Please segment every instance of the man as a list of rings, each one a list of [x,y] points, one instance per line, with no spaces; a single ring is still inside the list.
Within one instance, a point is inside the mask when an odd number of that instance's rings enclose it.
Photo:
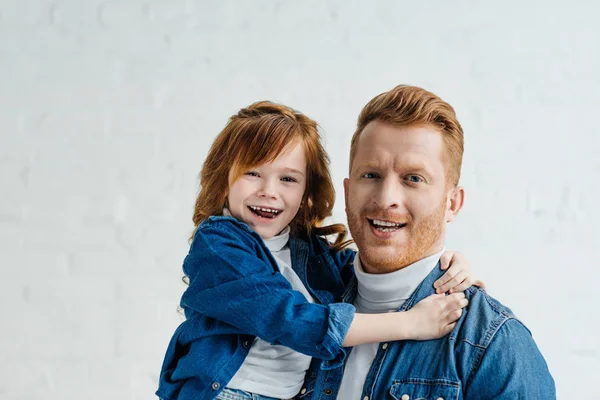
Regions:
[[[436,266],[444,249],[445,225],[456,217],[464,203],[464,189],[458,186],[463,152],[463,132],[452,107],[433,94],[417,87],[399,86],[370,100],[361,113],[351,144],[349,178],[344,181],[346,209],[350,230],[359,250],[354,265],[356,276],[349,284],[343,300],[354,304],[359,312],[375,313],[407,310],[435,291],[432,283],[443,273]],[[464,291],[470,303],[450,335],[437,340],[394,342],[355,346],[344,359],[325,362],[313,361],[301,397],[320,399],[362,400],[397,399],[555,399],[555,386],[546,364],[527,328],[504,306],[480,289],[472,287]]]

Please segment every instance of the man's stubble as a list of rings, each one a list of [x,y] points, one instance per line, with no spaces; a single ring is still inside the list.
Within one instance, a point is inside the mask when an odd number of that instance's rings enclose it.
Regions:
[[[359,211],[346,207],[349,229],[358,248],[361,262],[367,273],[388,273],[396,271],[414,263],[441,250],[445,228],[446,199],[444,198],[441,204],[429,215],[414,221],[410,214],[399,214],[380,211],[376,214],[383,220],[389,214],[390,219],[407,221],[406,232],[404,232],[405,238],[402,243],[394,245],[395,239],[380,239],[363,230],[371,228],[365,224],[366,218],[361,216]],[[381,251],[383,247],[395,246],[392,251]],[[367,211],[372,215],[373,208]],[[369,235],[366,240],[365,233]]]

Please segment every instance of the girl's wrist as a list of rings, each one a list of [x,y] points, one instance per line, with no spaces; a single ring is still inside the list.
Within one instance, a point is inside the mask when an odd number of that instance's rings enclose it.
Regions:
[[[409,311],[404,311],[400,312],[393,312],[395,318],[394,325],[396,328],[397,335],[396,333],[397,340],[405,340],[413,338],[411,335],[413,334],[413,328],[412,313]]]

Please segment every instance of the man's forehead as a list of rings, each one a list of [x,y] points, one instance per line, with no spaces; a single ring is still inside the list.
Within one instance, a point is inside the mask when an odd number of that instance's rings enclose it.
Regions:
[[[416,125],[398,126],[382,121],[375,120],[369,123],[364,129],[359,139],[359,145],[372,142],[404,144],[408,145],[415,144],[434,146],[440,143],[442,138],[442,134],[439,129],[431,125]]]
[[[428,126],[398,127],[377,121],[366,126],[357,144],[355,162],[363,164],[369,164],[395,161],[396,162],[424,162],[429,159],[440,159],[443,143],[442,134],[436,129]]]

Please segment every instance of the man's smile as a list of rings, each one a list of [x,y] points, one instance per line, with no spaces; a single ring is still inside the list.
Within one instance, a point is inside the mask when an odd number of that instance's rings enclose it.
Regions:
[[[405,227],[406,227],[407,223],[402,223],[377,219],[367,219],[372,228],[377,231],[383,233],[392,233],[397,231]]]

